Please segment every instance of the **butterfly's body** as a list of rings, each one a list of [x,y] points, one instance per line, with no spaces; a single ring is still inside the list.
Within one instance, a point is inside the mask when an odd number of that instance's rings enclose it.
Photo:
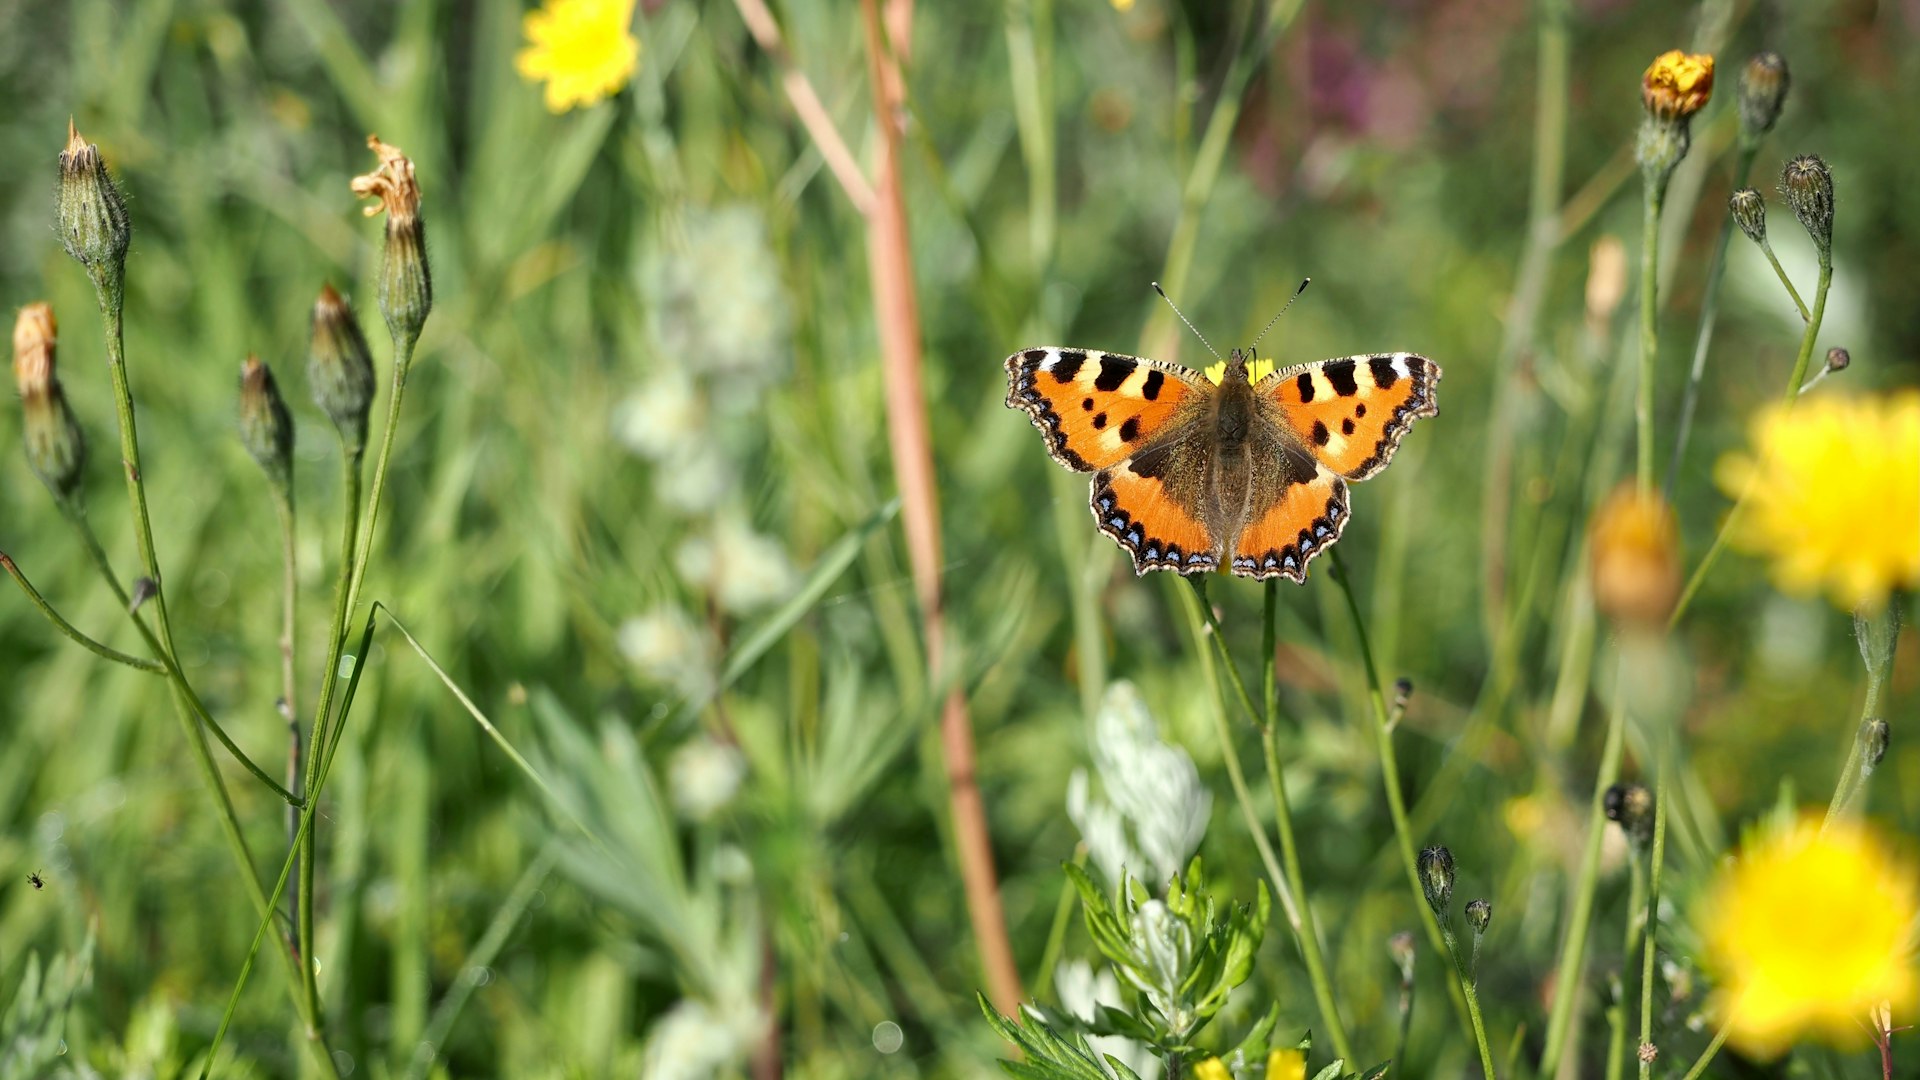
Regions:
[[[1343,358],[1253,378],[1245,354],[1235,350],[1215,381],[1185,367],[1116,354],[1058,348],[1035,348],[1008,357],[1009,406],[1027,411],[1057,461],[1073,470],[1094,472],[1091,505],[1100,528],[1130,552],[1138,573],[1164,568],[1190,575],[1224,567],[1245,577],[1304,580],[1306,563],[1338,537],[1347,517],[1346,479],[1363,479],[1382,468],[1412,418],[1434,413],[1431,389],[1440,369],[1424,358],[1405,353]]]

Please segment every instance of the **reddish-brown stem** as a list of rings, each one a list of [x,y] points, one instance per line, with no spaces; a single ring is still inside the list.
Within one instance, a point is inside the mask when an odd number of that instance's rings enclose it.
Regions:
[[[899,174],[904,87],[898,61],[907,54],[912,4],[903,0],[889,0],[884,31],[879,0],[861,0],[873,100],[880,133],[874,183],[875,205],[868,219],[869,267],[880,340],[891,454],[900,496],[911,571],[924,622],[925,650],[932,684],[945,682],[944,617],[940,582],[941,544],[931,441],[924,400],[920,330],[904,196]],[[941,713],[941,730],[953,828],[969,914],[989,995],[1004,1015],[1014,1013],[1022,991],[1002,911],[984,806],[975,777],[975,755],[969,713],[963,692],[957,686],[948,692]]]
[[[780,67],[782,86],[798,118],[828,167],[856,209],[863,215],[870,215],[875,196],[872,187],[835,126],[830,114],[808,78],[788,53],[777,22],[763,0],[734,0],[749,32],[756,42]]]

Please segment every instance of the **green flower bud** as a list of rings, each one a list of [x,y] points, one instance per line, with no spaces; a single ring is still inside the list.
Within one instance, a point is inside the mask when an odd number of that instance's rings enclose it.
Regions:
[[[348,453],[358,456],[365,448],[369,413],[374,392],[374,375],[368,345],[349,304],[328,284],[322,290],[314,306],[307,378],[315,402],[332,420]]]
[[[1861,765],[1863,774],[1870,775],[1886,756],[1890,742],[1890,725],[1884,718],[1874,717],[1865,722],[1863,729],[1863,744]]]
[[[58,499],[68,499],[79,489],[85,458],[85,439],[55,375],[55,322],[50,306],[36,302],[20,309],[14,332],[14,372],[22,405],[26,455],[31,470]]]
[[[1603,797],[1603,810],[1607,818],[1618,824],[1636,850],[1645,846],[1651,839],[1654,820],[1654,795],[1644,785],[1617,783],[1608,788]]]
[[[278,493],[284,498],[291,492],[291,460],[294,437],[292,418],[269,368],[256,357],[249,357],[242,365],[239,404],[239,427],[242,443],[265,472]]]
[[[1834,211],[1834,193],[1831,171],[1823,160],[1813,155],[1804,155],[1793,159],[1784,166],[1781,176],[1780,189],[1790,208],[1815,243],[1824,262],[1830,257]]]
[[[98,147],[85,141],[74,128],[70,120],[68,146],[59,156],[60,180],[57,199],[58,230],[65,249],[88,270],[98,290],[115,292],[120,286],[130,234],[129,218],[124,200],[108,173]]]
[[[1729,198],[1729,208],[1734,221],[1745,235],[1755,243],[1764,245],[1767,241],[1766,213],[1764,199],[1758,191],[1750,188],[1742,188],[1734,192]]]
[[[1483,898],[1470,901],[1465,908],[1466,919],[1472,931],[1476,937],[1485,933],[1491,918],[1491,903]]]
[[[1455,876],[1455,865],[1453,857],[1447,847],[1435,845],[1425,848],[1418,854],[1417,869],[1425,897],[1436,916],[1444,922],[1449,916],[1451,899]]]
[[[412,163],[400,150],[369,135],[368,144],[381,161],[375,172],[354,178],[350,187],[357,197],[378,199],[378,203],[365,209],[369,217],[385,212],[387,217],[379,293],[380,308],[396,343],[407,343],[400,351],[399,362],[404,362],[410,346],[418,336],[432,306],[432,288],[422,223],[419,215],[420,195]]]
[[[1772,130],[1781,112],[1790,84],[1789,69],[1783,57],[1773,51],[1763,51],[1750,58],[1741,72],[1738,99],[1738,110],[1741,139],[1750,144],[1757,142],[1761,136]]]

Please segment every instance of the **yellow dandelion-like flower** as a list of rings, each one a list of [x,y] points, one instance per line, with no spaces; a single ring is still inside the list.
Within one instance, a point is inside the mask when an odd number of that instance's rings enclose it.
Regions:
[[[1202,1061],[1193,1066],[1191,1075],[1194,1080],[1233,1080],[1233,1076],[1227,1065],[1219,1057],[1213,1057]]]
[[[546,0],[542,7],[525,15],[522,28],[529,45],[516,56],[516,69],[527,81],[545,81],[544,100],[549,110],[556,113],[596,103],[624,88],[637,66],[641,46],[631,32],[634,0]]]
[[[1724,492],[1747,500],[1734,525],[1733,543],[1747,551],[1771,557],[1774,579],[1784,591],[1805,595],[1825,590],[1841,607],[1879,609],[1891,590],[1920,584],[1920,390],[1873,397],[1820,397],[1789,410],[1776,404],[1752,424],[1752,454],[1734,453],[1720,460],[1715,476]]]
[[[1823,831],[1816,817],[1749,840],[1738,857],[1723,868],[1696,913],[1709,965],[1719,984],[1716,1009],[1732,1021],[1730,1040],[1750,1057],[1776,1057],[1805,1034],[1837,1042],[1864,1042],[1866,1018],[1885,1003],[1897,1014],[1911,1009],[1917,995],[1910,928],[1920,909],[1913,870],[1864,827],[1841,821]]]
[[[1266,1080],[1306,1080],[1306,1057],[1304,1052],[1296,1048],[1274,1049],[1268,1057]]]
[[[1677,49],[1658,56],[1643,74],[1643,104],[1647,111],[1659,117],[1670,119],[1690,117],[1709,101],[1713,86],[1714,57],[1704,54],[1687,54]]]

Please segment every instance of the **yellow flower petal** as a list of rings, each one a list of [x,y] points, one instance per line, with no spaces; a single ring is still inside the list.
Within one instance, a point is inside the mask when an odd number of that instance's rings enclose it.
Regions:
[[[1306,1058],[1304,1052],[1296,1048],[1272,1050],[1267,1063],[1266,1080],[1306,1080]]]
[[[1205,1060],[1195,1065],[1192,1070],[1192,1080],[1233,1080],[1232,1074],[1220,1058],[1214,1057]]]
[[[514,67],[525,80],[545,82],[544,101],[549,110],[557,113],[596,103],[623,88],[637,68],[640,46],[631,32],[634,0],[547,0],[543,7],[525,14],[522,28],[529,45],[517,54]]]

